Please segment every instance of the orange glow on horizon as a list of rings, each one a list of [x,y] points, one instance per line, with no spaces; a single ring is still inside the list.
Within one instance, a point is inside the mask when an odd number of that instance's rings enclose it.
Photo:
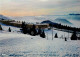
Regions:
[[[18,12],[14,11],[10,11],[6,10],[5,11],[1,11],[0,14],[8,16],[35,16],[44,15],[48,15],[51,10],[52,13],[53,9],[39,9],[41,10],[37,10],[33,11],[35,10],[31,11],[16,11]]]

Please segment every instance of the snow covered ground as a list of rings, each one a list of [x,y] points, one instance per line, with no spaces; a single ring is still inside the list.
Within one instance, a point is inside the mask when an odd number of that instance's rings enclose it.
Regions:
[[[71,38],[68,38],[68,36],[68,33],[60,31],[54,30],[54,27],[53,30],[53,35],[54,37],[55,33],[57,33],[59,37],[60,38],[53,38],[53,41],[52,38],[52,30],[45,30],[46,34],[46,38],[42,38],[38,36],[32,36],[25,34],[23,34],[19,32],[20,30],[20,28],[9,26],[4,25],[2,24],[3,31],[0,31],[0,57],[80,57],[80,43],[79,45],[80,41],[79,40],[75,41],[76,40],[72,41],[69,39]],[[12,31],[13,32],[8,32],[8,28],[11,27]],[[67,37],[67,41],[64,40],[64,36]],[[71,36],[70,32],[69,35],[70,36]],[[63,39],[62,37],[63,34]]]

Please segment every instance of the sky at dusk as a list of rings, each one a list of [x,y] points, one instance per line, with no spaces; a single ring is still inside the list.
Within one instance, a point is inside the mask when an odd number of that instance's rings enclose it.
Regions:
[[[32,16],[45,15],[60,15],[72,13],[80,13],[80,0],[0,0],[0,14],[10,16]]]

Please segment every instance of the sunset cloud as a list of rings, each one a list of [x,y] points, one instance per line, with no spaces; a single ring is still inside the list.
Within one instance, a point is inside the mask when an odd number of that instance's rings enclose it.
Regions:
[[[80,12],[79,9],[80,11],[80,0],[0,0],[0,14],[2,14],[10,16],[29,16],[42,15],[51,15],[55,14],[55,15],[59,13],[60,14],[65,14],[73,12]]]

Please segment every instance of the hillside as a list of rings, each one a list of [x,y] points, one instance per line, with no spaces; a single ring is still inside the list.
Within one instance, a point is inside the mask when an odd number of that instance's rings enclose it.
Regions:
[[[41,22],[42,24],[46,23],[49,24],[54,25],[58,24],[49,20],[46,20]]]
[[[52,38],[52,30],[45,30],[46,34],[46,38],[42,38],[38,36],[32,36],[25,34],[21,34],[23,33],[18,32],[20,28],[10,26],[8,26],[1,24],[3,29],[3,31],[0,31],[0,36],[1,34],[0,39],[0,57],[48,57],[46,56],[51,57],[67,57],[65,56],[70,57],[70,56],[73,57],[79,57],[80,55],[80,49],[79,40],[75,41],[71,41],[69,37],[68,39],[68,33],[60,31],[54,30],[53,28],[53,36],[55,35],[55,33],[58,33],[58,38],[55,38],[53,37],[53,41]],[[11,27],[12,31],[13,32],[9,32],[7,31],[9,27]],[[63,37],[62,39],[62,34],[63,36],[65,33],[65,37],[67,37],[67,41],[64,40],[64,35]],[[70,33],[69,36],[71,35]]]
[[[2,32],[0,29],[0,57],[80,57],[80,47],[79,43],[80,41],[78,40],[74,41],[76,40],[71,41],[70,36],[71,38],[72,33],[62,32],[64,31],[55,30],[55,28],[54,28],[51,30],[45,29],[45,32],[46,38],[42,38],[38,35],[36,36],[32,36],[28,34],[24,34],[20,32],[20,28],[15,27],[11,26],[3,25],[5,24],[0,23],[3,29]],[[52,21],[46,20],[48,21],[44,21],[43,23],[53,23]],[[57,32],[58,38],[56,38],[54,37]],[[11,32],[8,31],[9,27],[11,28]],[[52,30],[53,32],[53,41],[52,38]],[[67,39],[67,41],[65,41],[65,36]]]
[[[0,15],[0,19],[10,19],[10,18],[3,15]]]
[[[58,18],[54,20],[54,22],[63,24],[64,25],[73,25],[71,22],[66,19]]]

